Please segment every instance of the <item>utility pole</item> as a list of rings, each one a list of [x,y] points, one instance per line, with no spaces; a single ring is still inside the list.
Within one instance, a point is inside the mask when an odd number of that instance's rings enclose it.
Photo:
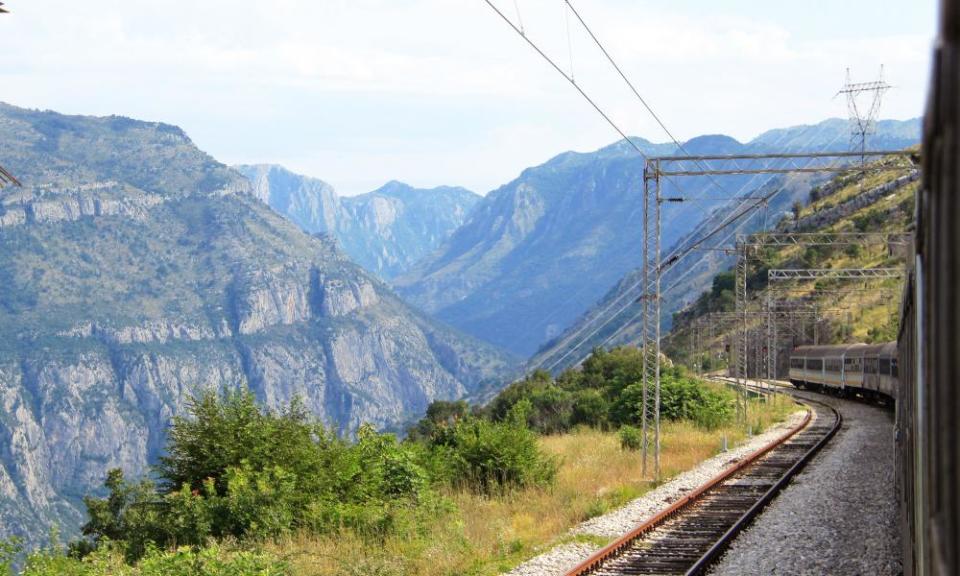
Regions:
[[[641,416],[643,473],[646,477],[648,454],[652,438],[655,481],[660,481],[660,303],[661,267],[660,263],[661,237],[660,207],[661,203],[661,173],[659,161],[652,163],[649,158],[644,168],[643,213],[643,286],[643,363],[642,396],[643,410]]]

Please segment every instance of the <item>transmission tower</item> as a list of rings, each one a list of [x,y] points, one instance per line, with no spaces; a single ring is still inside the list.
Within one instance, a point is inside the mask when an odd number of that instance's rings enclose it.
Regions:
[[[848,111],[851,129],[851,147],[858,148],[862,153],[866,151],[867,138],[875,132],[877,118],[884,93],[892,87],[883,80],[883,66],[881,65],[879,77],[876,81],[857,83],[852,82],[849,67],[846,71],[846,82],[836,96],[843,94],[847,99]],[[861,99],[862,95],[870,95],[870,106],[864,109],[861,105]],[[861,155],[861,163],[865,165],[865,155]]]

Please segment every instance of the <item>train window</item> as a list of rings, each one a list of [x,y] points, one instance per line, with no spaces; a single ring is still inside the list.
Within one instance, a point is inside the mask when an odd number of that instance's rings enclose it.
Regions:
[[[808,364],[807,368],[811,370],[822,370],[823,366],[823,359],[809,359],[807,363]]]
[[[896,358],[892,358],[890,362],[891,362],[891,375],[894,377],[898,377],[898,362]]]
[[[880,373],[885,374],[890,374],[890,359],[886,358],[881,358],[879,362]]]

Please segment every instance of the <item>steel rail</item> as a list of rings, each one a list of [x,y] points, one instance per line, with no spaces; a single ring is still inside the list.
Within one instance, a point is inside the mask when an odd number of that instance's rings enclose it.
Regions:
[[[830,430],[807,451],[742,515],[733,524],[685,573],[689,575],[701,573],[725,548],[737,533],[751,521],[810,459],[839,429],[842,424],[842,417],[835,408],[819,401],[804,398],[798,403],[807,404],[807,413],[802,421],[778,438],[739,462],[727,468],[712,479],[642,524],[603,548],[567,572],[564,576],[584,576],[602,568],[606,562],[616,559],[624,552],[630,549],[648,533],[662,526],[668,521],[679,516],[709,493],[737,474],[746,470],[807,428],[812,422],[812,412],[808,403],[820,404],[833,412],[836,419]]]
[[[732,527],[686,572],[686,576],[691,576],[705,573],[706,569],[716,560],[733,540],[777,495],[792,479],[826,444],[839,430],[842,426],[842,416],[836,408],[820,401],[805,399],[805,401],[817,403],[826,407],[834,413],[836,420],[834,426],[791,467]]]

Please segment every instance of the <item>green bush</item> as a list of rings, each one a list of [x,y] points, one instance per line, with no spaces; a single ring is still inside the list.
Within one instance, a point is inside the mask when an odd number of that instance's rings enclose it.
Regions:
[[[168,454],[157,469],[159,484],[147,480],[128,482],[120,470],[110,470],[105,484],[108,494],[105,498],[85,498],[90,519],[82,531],[90,540],[73,545],[80,556],[102,541],[114,541],[131,563],[142,557],[152,547],[203,546],[213,539],[232,538],[270,539],[302,528],[319,534],[349,526],[364,534],[381,535],[417,507],[437,504],[429,494],[430,484],[423,447],[399,443],[393,435],[376,433],[371,427],[361,427],[353,444],[309,420],[296,401],[280,414],[259,408],[249,391],[222,395],[208,393],[191,402],[189,416],[175,420],[169,434]]]
[[[608,424],[609,403],[603,396],[599,390],[591,389],[583,389],[574,393],[572,397],[572,403],[571,424],[575,426],[578,425],[583,425],[601,429],[607,428]]]
[[[619,430],[619,435],[621,447],[623,450],[636,451],[641,449],[642,445],[642,435],[640,429],[628,425],[624,425]]]
[[[529,401],[523,400],[516,404],[504,422],[493,422],[479,418],[472,418],[462,421],[442,435],[434,439],[436,450],[443,454],[449,463],[449,478],[453,484],[466,487],[480,493],[491,493],[518,488],[549,485],[554,481],[559,463],[553,458],[543,453],[538,445],[536,434],[527,428],[525,424],[530,405]]]

